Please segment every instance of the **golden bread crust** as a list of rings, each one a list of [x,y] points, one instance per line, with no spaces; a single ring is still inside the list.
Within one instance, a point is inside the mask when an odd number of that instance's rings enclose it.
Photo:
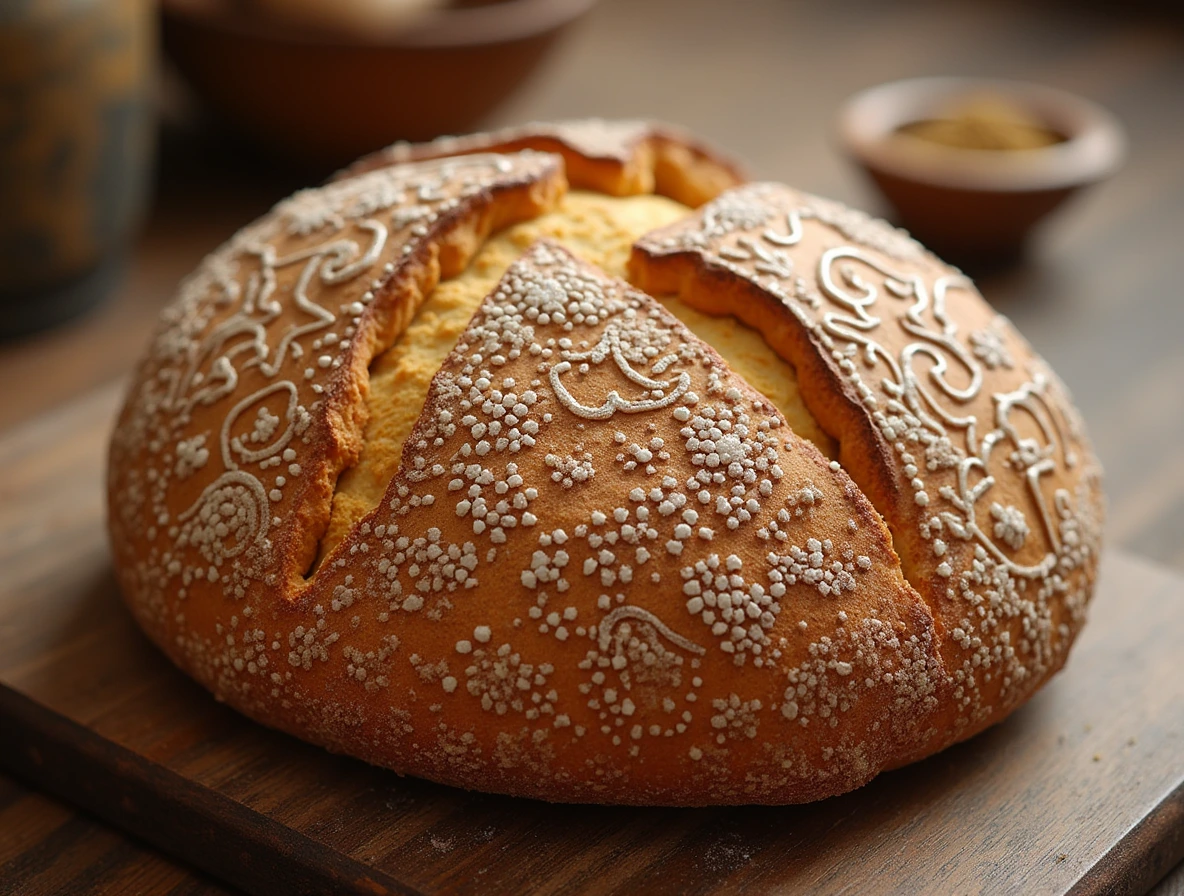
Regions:
[[[400,463],[403,446],[420,413],[431,380],[480,305],[493,290],[512,262],[539,239],[552,239],[609,276],[624,277],[634,243],[646,233],[687,217],[691,210],[678,202],[652,194],[617,198],[582,190],[567,193],[551,211],[506,229],[486,242],[461,275],[438,284],[405,331],[371,364],[362,454],[338,479],[329,526],[320,546],[320,557],[334,548],[363,516],[379,504]],[[658,299],[702,340],[712,345],[735,371],[773,403],[798,435],[812,441],[831,457],[837,457],[837,448],[803,407],[793,368],[772,352],[757,333],[730,318],[705,315],[670,295]]]
[[[558,246],[540,242],[510,267],[439,372],[385,501],[328,559],[306,603],[349,589],[368,597],[359,624],[341,637],[366,655],[393,633],[408,652],[389,666],[389,687],[359,711],[365,738],[333,742],[337,748],[444,782],[563,800],[682,804],[798,800],[855,786],[927,732],[939,667],[927,611],[902,578],[880,518],[841,472],[787,428],[767,401],[729,373],[721,359],[650,298],[584,265]],[[298,679],[299,705],[327,713],[300,725],[339,738],[340,700],[324,700],[347,675],[333,657]],[[430,721],[430,734],[372,740],[373,725],[403,692],[416,695],[407,710]],[[467,743],[461,760],[442,745]],[[841,700],[833,727],[826,700]],[[809,582],[812,552],[824,560]],[[804,689],[785,677],[795,669]]]
[[[175,539],[194,547],[193,514],[217,490],[247,501],[240,525],[250,523],[284,581],[300,576],[312,560],[339,471],[356,457],[361,423],[358,417],[370,359],[402,330],[436,282],[461,270],[490,231],[543,212],[565,189],[561,164],[554,156],[524,154],[517,156],[479,156],[385,169],[355,180],[297,193],[219,248],[183,285],[177,299],[165,311],[112,438],[110,487],[120,499],[112,504],[117,549],[129,543],[134,554],[172,555]],[[202,545],[203,554],[239,557],[248,547],[232,537],[233,546]],[[169,519],[141,530],[142,520]],[[271,475],[248,473],[253,466]]]
[[[830,201],[775,184],[750,184],[725,194],[689,218],[639,240],[630,266],[634,283],[651,292],[676,292],[692,306],[717,314],[733,314],[754,328],[798,370],[804,400],[825,428],[839,439],[842,463],[887,521],[909,578],[935,614],[944,661],[951,672],[952,699],[929,753],[1003,719],[1060,668],[1082,623],[1097,571],[1102,514],[1101,471],[1066,389],[1009,323],[983,300],[969,279],[893,227]]]
[[[636,243],[629,268],[637,287],[748,321],[796,368],[808,408],[840,445],[842,467],[792,431],[776,408],[655,299],[542,240],[506,269],[436,374],[384,497],[306,575],[328,524],[336,479],[361,453],[369,364],[395,341],[439,280],[463,271],[491,231],[556,208],[565,187],[563,158],[526,151],[381,166],[293,197],[209,257],[165,314],[111,440],[108,519],[118,576],[135,618],[171,658],[221,699],[261,722],[371,762],[454,785],[552,800],[673,805],[803,802],[853,789],[883,770],[926,755],[1001,718],[1059,667],[1081,623],[1096,567],[1100,519],[1098,468],[1061,385],[958,275],[895,231],[839,206],[774,185],[743,187]],[[693,159],[666,179],[692,183]]]
[[[679,128],[670,125],[644,121],[585,119],[559,122],[534,122],[486,133],[440,138],[425,144],[398,143],[360,159],[337,176],[348,177],[387,165],[474,153],[498,152],[509,153],[527,149],[558,154],[563,158],[569,182],[573,187],[618,196],[652,193],[666,196],[694,208],[748,179],[738,163]]]

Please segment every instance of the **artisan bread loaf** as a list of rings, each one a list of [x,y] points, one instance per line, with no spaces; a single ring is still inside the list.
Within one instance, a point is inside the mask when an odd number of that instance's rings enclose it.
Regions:
[[[853,789],[883,770],[925,757],[1004,718],[1061,667],[1084,618],[1098,563],[1102,502],[1099,467],[1064,386],[963,276],[882,221],[777,184],[744,184],[736,166],[676,132],[632,124],[579,123],[391,149],[361,162],[326,186],[294,195],[215,252],[180,288],[138,369],[110,446],[109,521],[116,570],[134,617],[173,661],[223,700],[260,722],[378,765],[462,787],[561,801],[674,805],[805,802]]]

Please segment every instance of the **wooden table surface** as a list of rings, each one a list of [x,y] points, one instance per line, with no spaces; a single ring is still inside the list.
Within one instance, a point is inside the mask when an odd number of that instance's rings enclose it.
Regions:
[[[1107,470],[1109,542],[1184,571],[1184,296],[1179,272],[1184,241],[1184,36],[1178,21],[1081,10],[1076,5],[1008,3],[794,4],[777,0],[604,0],[536,78],[488,123],[563,116],[658,116],[683,123],[746,158],[755,175],[784,181],[870,209],[882,209],[874,192],[835,151],[832,126],[836,106],[851,92],[881,81],[924,74],[990,75],[1041,81],[1094,98],[1118,114],[1130,133],[1130,154],[1124,172],[1079,199],[1039,235],[1027,264],[977,278],[985,295],[1010,316],[1073,389]],[[202,255],[289,190],[319,175],[282,172],[242,157],[198,132],[170,129],[165,134],[156,202],[120,289],[104,307],[72,325],[25,341],[0,345],[0,430],[5,431],[126,372],[141,349],[160,306]],[[226,893],[230,891],[46,797],[0,776],[0,891],[23,893]],[[1156,896],[1184,895],[1184,868],[1179,868],[1156,889]]]

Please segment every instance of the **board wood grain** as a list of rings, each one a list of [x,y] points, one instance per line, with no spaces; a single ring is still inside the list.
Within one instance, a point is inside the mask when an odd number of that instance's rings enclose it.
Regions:
[[[0,439],[0,682],[22,694],[0,700],[6,765],[58,793],[89,808],[250,893],[293,892],[290,877],[259,872],[271,862],[291,870],[302,861],[341,892],[714,892],[738,890],[830,893],[997,892],[1143,893],[1184,854],[1184,680],[1175,657],[1184,638],[1184,586],[1178,577],[1123,554],[1107,556],[1092,618],[1065,672],[1006,723],[925,762],[883,776],[856,793],[809,806],[690,810],[574,807],[476,794],[401,777],[312,747],[238,717],[180,674],[142,637],[121,605],[110,567],[102,522],[101,478],[105,439],[122,388],[116,383]],[[139,830],[119,815],[146,805]],[[38,747],[45,761],[31,764],[23,744]]]
[[[6,777],[0,777],[0,891],[9,896],[57,896],[61,894],[168,894],[172,896],[235,896],[242,892],[217,883],[189,866],[182,865],[67,805]]]

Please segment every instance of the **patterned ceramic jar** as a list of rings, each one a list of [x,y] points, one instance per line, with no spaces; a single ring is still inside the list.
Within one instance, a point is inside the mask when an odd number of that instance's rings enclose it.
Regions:
[[[108,291],[143,207],[149,177],[152,141],[150,91],[155,25],[149,0],[6,0],[0,4],[0,335],[15,335],[55,324],[92,305]]]

